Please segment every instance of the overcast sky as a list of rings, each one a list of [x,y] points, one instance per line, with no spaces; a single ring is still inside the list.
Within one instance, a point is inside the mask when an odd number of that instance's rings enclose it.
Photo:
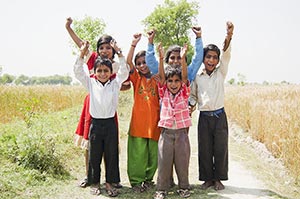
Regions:
[[[0,0],[0,23],[1,27],[0,36],[0,65],[3,69],[3,73],[18,75],[23,74],[29,76],[45,76],[57,74],[73,76],[72,68],[76,58],[73,54],[69,42],[70,38],[65,29],[65,21],[68,16],[79,19],[87,16],[102,18],[107,25],[106,32],[116,39],[126,55],[133,35],[137,32],[142,32],[144,28],[141,23],[154,9],[157,5],[163,3],[163,0],[118,0],[105,1],[99,0],[53,0],[49,1],[33,0]],[[300,69],[299,59],[300,31],[300,0],[283,0],[198,0],[200,7],[197,22],[202,28],[202,36],[204,44],[213,43],[217,44],[220,48],[225,36],[225,23],[229,20],[233,22],[235,27],[232,43],[232,55],[227,80],[233,78],[237,79],[238,72],[245,76],[247,82],[280,82],[284,80],[293,83],[300,83],[299,73]],[[147,48],[147,38],[143,37],[137,50]]]

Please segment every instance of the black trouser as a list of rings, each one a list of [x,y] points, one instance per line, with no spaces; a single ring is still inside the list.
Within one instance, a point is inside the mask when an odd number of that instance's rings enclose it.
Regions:
[[[102,119],[97,119],[93,118],[92,123],[90,128],[89,143],[89,163],[88,180],[89,184],[95,184],[100,183],[101,166],[102,157],[104,154],[105,172],[106,182],[111,183],[115,183],[120,182],[119,165],[118,142],[118,133],[116,124],[114,118]]]
[[[199,180],[203,181],[216,180],[228,180],[228,126],[226,114],[225,112],[215,115],[207,115],[200,112],[198,124],[198,153],[199,175]]]

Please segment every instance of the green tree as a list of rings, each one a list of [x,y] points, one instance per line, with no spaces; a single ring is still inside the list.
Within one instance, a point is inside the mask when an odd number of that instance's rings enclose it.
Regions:
[[[30,81],[30,78],[29,77],[24,75],[21,75],[17,77],[14,83],[17,85],[29,85]]]
[[[3,74],[0,78],[0,84],[7,84],[11,83],[15,80],[15,76],[7,74]]]
[[[156,33],[154,40],[155,45],[159,42],[161,42],[163,47],[166,48],[172,45],[176,44],[181,46],[185,43],[189,45],[189,51],[187,55],[189,63],[191,59],[193,52],[193,48],[190,41],[188,34],[196,20],[198,13],[199,6],[197,2],[192,2],[188,3],[187,0],[179,0],[175,1],[169,0],[165,0],[162,5],[158,5],[152,13],[142,21],[146,29],[146,30],[155,29]]]
[[[80,20],[78,19],[74,19],[73,22],[73,29],[74,31],[78,36],[80,38],[83,40],[86,40],[90,42],[91,48],[92,51],[96,51],[96,45],[99,38],[104,32],[106,26],[105,22],[101,19],[97,18],[93,18],[89,16],[85,16],[84,18]],[[73,53],[78,52],[78,49],[75,43],[71,40],[70,39],[70,43],[73,50]]]

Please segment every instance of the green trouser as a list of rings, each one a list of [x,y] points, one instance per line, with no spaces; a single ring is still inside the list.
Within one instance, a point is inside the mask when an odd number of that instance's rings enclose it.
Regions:
[[[152,181],[157,168],[158,156],[157,158],[158,150],[158,142],[148,138],[133,137],[133,136],[128,135],[128,139],[127,164],[127,171],[129,180],[132,187],[137,185],[141,185],[143,182],[148,181]]]

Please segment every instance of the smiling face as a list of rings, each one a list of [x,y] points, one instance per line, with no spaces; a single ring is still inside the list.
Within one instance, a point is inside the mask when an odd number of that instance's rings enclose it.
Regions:
[[[204,62],[206,72],[210,75],[216,67],[219,62],[219,57],[217,53],[217,52],[210,50],[209,50],[204,57],[203,64]]]
[[[182,83],[180,77],[177,75],[172,75],[174,76],[170,77],[166,80],[166,84],[169,91],[174,95],[178,93],[181,88]]]
[[[113,59],[113,50],[112,46],[108,43],[104,43],[100,45],[98,49],[98,55],[99,53],[100,57],[105,58],[107,58],[111,60]]]
[[[98,80],[103,84],[107,82],[110,78],[110,77],[112,74],[112,73],[111,69],[107,66],[103,64],[99,65],[98,64],[95,70],[95,75]]]
[[[145,56],[142,56],[136,59],[136,63],[135,65],[137,69],[141,74],[145,75],[149,73],[150,73],[150,71],[147,65],[146,66]]]
[[[174,64],[176,65],[181,63],[181,60],[180,51],[173,51],[172,53],[171,51],[169,58],[168,57],[168,61],[167,63],[171,65],[175,65]]]

